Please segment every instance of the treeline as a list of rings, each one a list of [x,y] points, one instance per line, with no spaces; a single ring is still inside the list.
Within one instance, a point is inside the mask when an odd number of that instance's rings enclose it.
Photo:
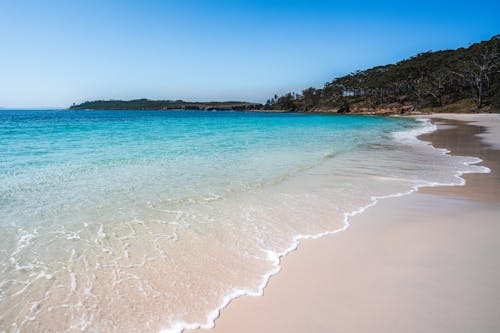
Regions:
[[[422,53],[397,63],[354,72],[326,83],[322,89],[308,88],[299,93],[289,93],[283,96],[275,96],[264,105],[264,109],[310,112],[324,109],[339,112],[347,112],[363,109],[373,109],[396,104],[401,105],[410,105],[417,108],[444,106],[465,99],[473,100],[476,108],[480,109],[486,106],[500,111],[500,35],[496,35],[489,40],[474,44],[467,48]]]
[[[69,109],[87,110],[85,109],[98,110],[170,110],[174,109],[187,110],[236,110],[241,111],[262,108],[262,104],[245,102],[232,101],[226,102],[187,102],[180,100],[159,100],[137,99],[128,101],[120,100],[106,100],[88,101],[77,105],[73,104]]]

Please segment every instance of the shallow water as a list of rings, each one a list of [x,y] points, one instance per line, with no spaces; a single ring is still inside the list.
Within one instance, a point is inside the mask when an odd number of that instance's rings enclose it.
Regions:
[[[111,332],[137,332],[178,331],[185,327],[210,326],[219,308],[238,295],[260,293],[269,276],[279,270],[279,257],[294,248],[301,237],[316,236],[345,228],[348,215],[374,203],[376,198],[406,193],[422,185],[461,184],[460,172],[485,172],[485,168],[469,165],[479,161],[474,158],[451,156],[416,139],[417,134],[434,129],[428,123],[411,119],[343,116],[182,111],[38,111],[1,110],[0,119],[0,332],[64,331]]]

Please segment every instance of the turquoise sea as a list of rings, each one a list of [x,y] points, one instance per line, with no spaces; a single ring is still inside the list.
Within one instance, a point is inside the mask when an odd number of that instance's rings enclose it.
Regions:
[[[402,118],[292,114],[184,111],[132,111],[0,110],[0,332],[178,332],[187,327],[210,327],[220,308],[237,295],[261,293],[269,277],[279,270],[279,258],[295,247],[301,238],[317,236],[346,229],[350,215],[360,212],[379,198],[410,193],[420,186],[463,185],[460,174],[466,172],[486,172],[485,168],[472,165],[480,160],[470,157],[452,156],[416,138],[418,134],[436,130],[428,121]]]

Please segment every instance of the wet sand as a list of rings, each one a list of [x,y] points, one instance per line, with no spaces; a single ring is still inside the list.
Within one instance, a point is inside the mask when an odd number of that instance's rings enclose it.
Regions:
[[[282,262],[282,270],[270,280],[263,297],[240,297],[223,310],[212,332],[408,332],[500,332],[500,259],[500,153],[498,149],[500,129],[498,116],[440,115],[432,118],[440,130],[423,137],[438,147],[447,148],[454,154],[481,157],[492,172],[488,174],[465,174],[466,186],[427,188],[408,196],[381,200],[376,206],[351,219],[351,226],[347,231],[319,239],[303,241],[298,250],[285,257]]]

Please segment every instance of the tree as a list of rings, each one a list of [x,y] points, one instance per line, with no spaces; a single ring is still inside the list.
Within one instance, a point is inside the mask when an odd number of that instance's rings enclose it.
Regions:
[[[497,42],[492,45],[486,45],[478,49],[464,64],[462,72],[456,73],[465,80],[465,82],[473,88],[475,92],[476,102],[476,107],[481,108],[483,104],[485,90],[489,89],[491,82],[491,78],[498,67],[499,54],[498,49],[498,36],[497,38]]]
[[[321,97],[321,89],[316,89],[311,87],[304,90],[303,89],[302,96],[302,102],[303,106],[306,111],[315,106],[319,104]]]
[[[272,107],[291,111],[298,110],[306,111],[318,107],[325,107],[344,111],[348,110],[384,107],[393,102],[418,104],[422,106],[432,104],[443,106],[447,103],[453,103],[470,97],[471,88],[474,94],[478,108],[491,103],[500,90],[500,67],[499,62],[500,34],[489,40],[474,44],[467,48],[422,53],[410,58],[392,64],[374,67],[366,70],[356,71],[344,76],[336,78],[325,84],[322,89],[306,88],[300,96],[294,93],[279,97],[275,96]]]

